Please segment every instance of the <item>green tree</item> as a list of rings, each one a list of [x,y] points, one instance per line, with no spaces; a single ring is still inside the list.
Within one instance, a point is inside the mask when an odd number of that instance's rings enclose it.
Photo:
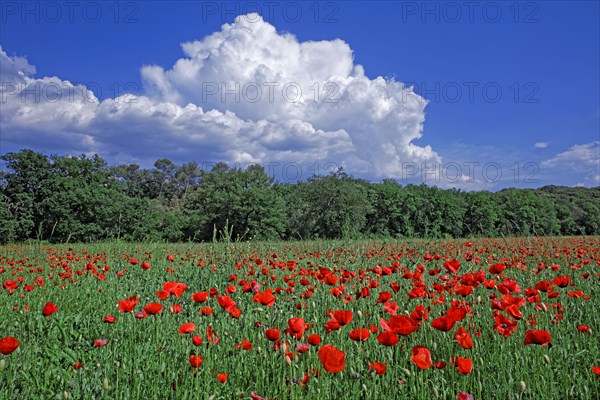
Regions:
[[[313,176],[305,182],[299,183],[299,193],[304,203],[306,210],[305,216],[306,230],[316,237],[329,238],[356,237],[362,232],[367,220],[367,216],[371,209],[368,194],[368,182],[352,178],[341,169],[336,172],[324,177]]]

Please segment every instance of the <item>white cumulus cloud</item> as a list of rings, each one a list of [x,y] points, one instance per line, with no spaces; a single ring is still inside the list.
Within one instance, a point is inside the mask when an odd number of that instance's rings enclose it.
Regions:
[[[539,165],[543,168],[566,170],[576,172],[585,173],[585,177],[588,182],[595,184],[600,183],[600,140],[585,144],[578,144],[574,145],[567,150],[556,155],[552,158],[544,161]]]
[[[184,56],[169,68],[149,64],[140,68],[145,91],[139,96],[125,95],[100,101],[85,87],[57,77],[34,78],[35,69],[23,57],[10,57],[0,48],[2,112],[0,119],[3,141],[40,150],[98,153],[102,156],[133,160],[155,159],[165,157],[180,161],[271,162],[325,163],[332,162],[343,166],[351,173],[363,173],[373,177],[399,177],[404,163],[441,162],[441,157],[429,146],[419,146],[412,142],[422,136],[426,101],[401,82],[377,77],[373,79],[367,77],[362,66],[355,63],[351,47],[342,40],[300,42],[293,34],[281,33],[257,15],[236,17],[235,22],[202,39],[181,44]]]

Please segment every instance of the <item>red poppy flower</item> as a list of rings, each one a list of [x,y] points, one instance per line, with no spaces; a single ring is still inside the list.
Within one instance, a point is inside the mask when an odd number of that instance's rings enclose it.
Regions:
[[[279,329],[272,328],[266,330],[265,333],[266,338],[270,341],[275,341],[280,339],[280,333]]]
[[[473,346],[472,338],[469,332],[463,327],[459,327],[456,332],[454,336],[454,338],[463,348],[467,349],[471,349]]]
[[[203,341],[202,337],[200,335],[196,335],[192,337],[192,341],[193,343],[196,347],[201,345]]]
[[[579,332],[586,333],[590,333],[591,331],[589,327],[585,325],[577,325],[577,328]]]
[[[317,346],[321,343],[321,337],[317,334],[312,334],[308,336],[307,340],[310,345]]]
[[[44,307],[42,311],[43,316],[47,317],[58,311],[58,307],[54,304],[50,302],[48,302]]]
[[[416,322],[426,320],[428,319],[428,313],[427,309],[423,306],[421,305],[417,305],[414,310],[414,311],[410,313],[410,318],[414,321]]]
[[[227,310],[228,314],[232,317],[238,319],[242,312],[239,308],[236,308],[235,307]]]
[[[598,376],[600,376],[600,366],[592,366],[592,372]]]
[[[118,301],[119,311],[122,312],[132,312],[135,307],[139,301],[138,297],[132,296],[131,297],[125,300],[120,300]]]
[[[447,366],[446,362],[442,361],[435,363],[434,366],[436,369],[442,369],[446,367]]]
[[[143,319],[147,317],[148,315],[145,311],[142,311],[138,312],[134,315],[136,319]]]
[[[457,357],[454,361],[455,364],[459,373],[460,374],[464,375],[468,374],[472,371],[473,367],[472,359],[468,358]]]
[[[160,290],[156,292],[157,296],[160,300],[166,300],[170,295],[170,293],[168,291],[164,290]]]
[[[387,292],[388,291],[384,291],[380,293],[378,298],[376,301],[376,303],[384,303],[391,299],[391,293]]]
[[[255,294],[253,298],[253,302],[256,302],[268,307],[270,307],[274,305],[276,299],[274,295],[272,294],[270,288],[269,290]]]
[[[368,365],[369,365],[369,369],[370,371],[373,370],[378,375],[383,375],[386,373],[387,369],[387,367],[385,363],[373,362],[374,363],[369,362]]]
[[[355,341],[365,341],[369,338],[370,334],[369,330],[365,328],[357,328],[350,332],[349,336],[350,340]]]
[[[377,336],[377,339],[382,345],[387,346],[393,346],[397,344],[399,340],[399,339],[398,335],[392,332],[388,331],[384,331]]]
[[[353,315],[352,311],[348,310],[335,310],[333,313],[333,319],[335,319],[339,324],[339,325],[343,326],[350,323],[352,321]]]
[[[9,355],[17,349],[20,343],[17,339],[11,336],[8,336],[1,339],[0,340],[0,353],[4,355]]]
[[[148,304],[144,307],[144,312],[149,315],[155,315],[163,311],[163,307],[160,303],[153,302]]]
[[[216,376],[220,383],[225,383],[228,377],[228,374],[223,373],[221,374],[217,374]]]
[[[409,317],[404,315],[396,315],[391,318],[388,324],[392,332],[405,336],[409,335],[419,329],[419,327],[416,321]]]
[[[451,260],[450,260],[443,263],[444,268],[449,272],[452,273],[456,273],[460,267],[461,265],[459,261],[455,259]]]
[[[304,332],[306,329],[306,323],[303,318],[290,318],[288,321],[288,329],[285,329],[287,333],[292,335],[299,339],[303,336]]]
[[[209,293],[207,292],[197,292],[193,294],[192,293],[191,297],[194,302],[198,303],[202,303],[206,301],[209,295]]]
[[[328,372],[336,373],[344,370],[345,366],[345,358],[346,354],[332,345],[326,344],[321,347],[318,352],[318,357],[321,363]]]
[[[147,262],[142,262],[141,266],[140,266],[143,270],[147,270],[151,269],[151,267],[149,263]]]
[[[105,324],[106,323],[110,323],[111,324],[115,322],[116,321],[116,317],[115,317],[111,315],[107,315],[104,319]]]
[[[131,258],[129,261],[129,263],[133,265],[137,265],[139,263],[138,259],[134,258]]]
[[[171,314],[175,314],[182,313],[183,311],[183,309],[181,305],[179,304],[174,304],[170,306],[169,305],[168,309]]]
[[[552,283],[559,287],[563,288],[569,285],[570,277],[571,276],[567,275],[565,276],[559,276],[552,279]]]
[[[94,341],[94,347],[103,347],[107,345],[108,341],[108,339],[98,339]]]
[[[190,365],[194,368],[197,368],[201,366],[203,361],[203,357],[199,355],[195,355],[191,354],[189,358]]]
[[[325,324],[324,328],[327,333],[329,333],[332,331],[341,329],[342,325],[340,325],[338,321],[335,319],[331,319]]]
[[[206,306],[201,308],[200,313],[203,316],[210,316],[212,313],[214,308]]]
[[[208,326],[207,329],[207,338],[210,343],[214,344],[218,344],[219,340],[219,338],[214,331],[211,326]]]
[[[80,361],[72,365],[74,370],[77,370],[83,367],[83,363]]]
[[[505,308],[506,313],[510,316],[516,320],[519,320],[523,318],[523,316],[517,304],[511,304]]]
[[[461,392],[459,393],[458,394],[456,400],[474,400],[474,397],[470,394],[466,392]]]
[[[241,343],[234,346],[234,348],[242,348],[242,349],[247,351],[252,350],[253,347],[251,342],[247,340],[243,339]]]
[[[433,364],[430,351],[426,347],[422,346],[414,346],[412,350],[412,355],[409,359],[420,369],[426,369],[430,368]]]
[[[304,353],[308,351],[309,349],[309,345],[305,343],[298,343],[297,342],[296,347],[300,353]]]
[[[506,338],[512,335],[516,331],[517,327],[517,322],[514,321],[508,318],[498,311],[495,315],[495,326],[493,329],[500,333]]]
[[[179,298],[188,287],[186,284],[179,282],[165,282],[162,289],[167,291],[171,294]]]
[[[194,323],[188,322],[189,323],[185,323],[180,326],[179,331],[180,334],[187,334],[191,333],[195,331],[196,327]]]
[[[444,315],[433,320],[431,324],[433,328],[445,332],[451,330],[456,322],[456,320],[448,315]]]
[[[537,344],[542,346],[546,346],[550,343],[551,337],[550,333],[544,330],[527,330],[526,333],[526,337],[524,343],[526,345],[533,344]]]
[[[504,264],[500,263],[496,263],[489,268],[489,272],[493,274],[499,274],[503,272],[503,271],[506,267]]]
[[[173,254],[169,254],[167,257],[167,260],[171,262],[174,262],[175,258]]]

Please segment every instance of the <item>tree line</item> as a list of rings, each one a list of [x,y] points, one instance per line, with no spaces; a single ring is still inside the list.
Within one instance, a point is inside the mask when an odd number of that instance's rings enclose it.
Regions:
[[[102,157],[46,155],[30,150],[4,154],[1,158],[6,167],[0,176],[0,242],[7,243],[34,239],[55,242],[83,242],[116,239],[131,241],[184,241],[343,238],[373,238],[396,237],[439,238],[538,235],[600,235],[600,187],[591,188],[548,186],[537,189],[504,189],[497,192],[479,191],[471,192],[418,185],[402,185],[393,180],[374,183],[352,177],[341,170],[325,176],[315,176],[297,183],[277,183],[257,164],[244,169],[231,167],[224,163],[217,164],[209,171],[203,171],[195,161],[178,165],[167,159],[156,160],[152,169],[144,169],[135,164],[109,166]]]

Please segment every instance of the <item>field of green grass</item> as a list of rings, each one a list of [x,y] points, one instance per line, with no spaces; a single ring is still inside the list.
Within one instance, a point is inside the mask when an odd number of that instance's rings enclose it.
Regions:
[[[600,237],[573,238],[527,238],[392,242],[342,241],[191,244],[140,244],[112,243],[61,245],[33,244],[0,247],[0,399],[395,399],[584,399],[598,399],[600,394]]]

